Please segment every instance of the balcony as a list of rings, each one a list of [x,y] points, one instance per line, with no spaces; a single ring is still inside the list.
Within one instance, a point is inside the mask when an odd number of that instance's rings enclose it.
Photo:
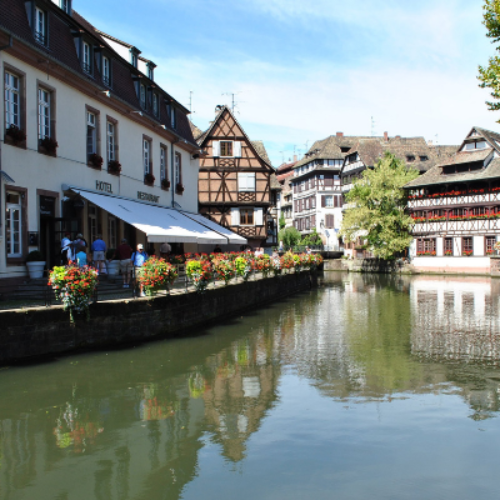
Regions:
[[[453,220],[431,221],[425,221],[416,223],[412,230],[412,235],[425,235],[436,234],[449,235],[458,233],[467,235],[473,233],[479,233],[483,234],[488,233],[497,233],[500,229],[500,219],[488,219]]]
[[[500,205],[500,191],[485,193],[466,193],[457,195],[428,197],[409,199],[408,204],[408,208],[416,210],[430,208],[463,205],[468,205],[494,203],[498,202]]]

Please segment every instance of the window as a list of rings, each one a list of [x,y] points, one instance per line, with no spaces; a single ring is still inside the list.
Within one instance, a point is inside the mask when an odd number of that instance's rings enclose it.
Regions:
[[[108,217],[108,248],[112,249],[116,249],[117,247],[117,221],[115,217],[110,215]]]
[[[248,209],[244,208],[246,209],[240,209],[240,225],[254,225],[254,209],[252,208]]]
[[[334,215],[332,214],[326,214],[325,217],[325,226],[327,229],[331,229],[334,228]]]
[[[311,198],[311,208],[314,209],[316,208],[316,197],[314,196],[312,197]]]
[[[322,207],[332,207],[334,206],[334,202],[333,197],[332,195],[324,195],[320,198],[322,198]]]
[[[238,190],[241,192],[255,192],[256,186],[255,177],[255,173],[238,173]]]
[[[428,157],[426,156],[420,156],[419,159],[420,157],[420,161],[428,161]]]
[[[447,256],[452,256],[453,254],[453,238],[445,238],[444,241],[444,255]]]
[[[87,158],[88,160],[92,154],[97,154],[97,123],[96,114],[91,112],[87,112],[87,133],[86,137],[87,141]]]
[[[116,150],[116,126],[114,122],[108,121],[106,130],[107,138],[107,156],[108,162],[114,161],[117,159]]]
[[[5,72],[5,127],[6,129],[12,125],[21,128],[20,102],[20,78],[17,76],[9,72]]]
[[[463,237],[462,240],[462,255],[467,255],[465,256],[473,255],[473,238],[471,237]]]
[[[161,146],[160,151],[160,172],[161,180],[168,179],[167,168],[167,151],[168,153],[167,147],[163,146]]]
[[[488,146],[486,141],[482,140],[478,141],[476,141],[470,142],[466,144],[464,149],[469,151],[472,150],[477,150],[486,149]]]
[[[153,113],[155,117],[158,117],[159,111],[158,98],[157,94],[153,93],[152,99],[152,103]]]
[[[415,161],[415,156],[413,155],[407,155],[406,158],[408,162],[412,162]]]
[[[175,181],[176,185],[182,185],[182,171],[181,154],[179,153],[175,153]]]
[[[138,52],[136,48],[134,47],[133,46],[130,50],[130,60],[132,65],[136,68],[137,68],[138,64]]]
[[[90,242],[94,242],[97,238],[98,228],[99,208],[92,204],[89,204],[88,209],[88,224],[89,236]]]
[[[170,118],[171,129],[176,129],[176,112],[175,108],[171,105],[168,105],[168,111]]]
[[[485,241],[485,245],[486,255],[490,255],[494,254],[495,248],[494,250],[494,246],[496,243],[496,237],[494,236],[487,236]]]
[[[103,83],[107,86],[111,86],[111,69],[110,60],[108,57],[104,56],[102,58],[102,71],[101,69],[102,75],[101,74]]]
[[[141,84],[140,87],[140,104],[141,108],[145,109],[146,107],[146,90],[145,85]]]
[[[143,138],[143,155],[144,173],[145,175],[150,174],[152,173],[151,154],[151,144],[150,140],[145,138],[144,140]]]
[[[66,12],[67,14],[71,14],[71,0],[61,0],[60,2],[60,6],[62,10]]]
[[[82,56],[81,60],[83,69],[86,73],[90,74],[92,73],[91,58],[91,48],[89,43],[83,41],[82,46]]]
[[[220,156],[225,157],[232,157],[233,155],[233,142],[231,141],[220,141]]]
[[[50,125],[51,121],[51,93],[47,90],[39,87],[38,92],[38,125],[39,139],[42,140],[45,138],[51,138],[51,129]]]
[[[154,71],[155,65],[151,62],[150,61],[147,65],[147,75],[150,80],[154,80]]]
[[[7,257],[12,258],[17,258],[22,257],[22,230],[21,203],[21,194],[18,192],[7,192],[6,197],[6,214],[5,219],[6,241],[6,245]]]
[[[34,34],[35,40],[41,44],[46,45],[47,39],[46,12],[36,6],[35,11],[35,17]]]

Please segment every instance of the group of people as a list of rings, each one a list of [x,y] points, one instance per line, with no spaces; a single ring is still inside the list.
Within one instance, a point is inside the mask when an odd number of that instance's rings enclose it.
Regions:
[[[66,232],[61,242],[61,254],[63,264],[67,264],[70,262],[76,262],[81,268],[90,262],[87,254],[88,250],[88,245],[82,234],[77,234],[75,240],[71,241],[70,237],[70,233]],[[107,247],[100,234],[91,245],[90,250],[92,252],[92,256],[91,260],[100,273],[105,274],[106,272],[106,266],[105,264]]]

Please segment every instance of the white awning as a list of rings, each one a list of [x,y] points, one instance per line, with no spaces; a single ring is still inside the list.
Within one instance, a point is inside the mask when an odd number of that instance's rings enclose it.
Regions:
[[[188,212],[184,212],[184,214],[198,222],[203,225],[219,233],[224,236],[228,239],[228,243],[232,244],[236,244],[240,245],[247,244],[247,239],[212,221],[200,214],[193,214]]]
[[[180,211],[166,207],[156,206],[124,198],[100,194],[77,188],[71,187],[72,191],[80,195],[87,200],[120,219],[135,227],[140,231],[146,234],[148,241],[152,243],[187,243],[210,244],[228,244],[228,236],[219,234],[219,229],[214,231],[215,227],[225,230],[213,222],[214,228],[205,227],[192,218],[185,215]]]

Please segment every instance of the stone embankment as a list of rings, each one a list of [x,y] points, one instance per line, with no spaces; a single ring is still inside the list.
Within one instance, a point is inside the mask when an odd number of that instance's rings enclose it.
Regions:
[[[0,311],[0,365],[27,359],[52,356],[84,349],[103,348],[114,345],[129,344],[186,334],[201,333],[209,323],[223,323],[232,317],[250,309],[258,307],[311,288],[317,285],[317,277],[306,272],[228,285],[211,290],[203,294],[189,293],[166,296],[101,302],[91,305],[89,322],[77,316],[75,325],[70,325],[69,313],[60,306],[6,311]]]

